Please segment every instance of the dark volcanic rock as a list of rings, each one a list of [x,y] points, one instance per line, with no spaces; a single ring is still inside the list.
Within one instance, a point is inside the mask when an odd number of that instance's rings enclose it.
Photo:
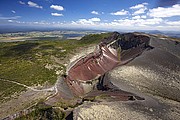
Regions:
[[[131,33],[119,34],[121,33],[116,32],[115,31],[112,35],[107,38],[106,38],[101,41],[107,45],[112,43],[110,42],[114,42],[113,46],[112,44],[111,47],[116,48],[121,47],[122,50],[127,50],[132,48],[137,47],[140,45],[145,44],[146,48],[147,47],[149,46],[150,38],[146,35]]]
[[[180,70],[180,46],[174,44],[174,41],[156,38],[152,36],[150,43],[150,45],[154,47],[154,49],[143,53],[142,55],[138,57],[134,60],[127,64],[116,69],[115,69],[111,72],[113,77],[112,77],[111,81],[118,86],[120,87],[124,84],[129,85],[131,86],[126,88],[132,88],[140,90],[141,92],[148,93],[166,98],[177,101],[180,101]]]
[[[120,39],[121,35],[121,34],[117,32],[113,32],[112,35],[107,38],[105,38],[102,40],[101,41],[106,44],[108,44],[116,40],[116,41]]]
[[[149,44],[150,38],[148,36],[142,35],[138,35],[131,33],[126,33],[128,34],[123,34],[120,41],[119,42],[120,47],[121,45],[122,50],[126,50],[130,49],[134,47],[136,47],[142,44],[144,44],[146,46],[150,45]]]

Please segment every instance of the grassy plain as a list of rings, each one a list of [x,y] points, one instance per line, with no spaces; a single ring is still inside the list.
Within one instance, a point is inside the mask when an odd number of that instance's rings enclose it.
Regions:
[[[9,82],[6,81],[2,81],[2,79],[6,80],[13,81],[30,86],[45,85],[52,85],[56,82],[58,74],[57,76],[56,72],[60,70],[62,74],[64,73],[66,68],[64,64],[60,62],[66,59],[65,58],[67,59],[68,55],[69,55],[75,52],[77,48],[99,43],[102,38],[109,36],[109,33],[102,33],[104,34],[88,35],[84,37],[80,40],[40,40],[34,41],[12,42],[9,43],[1,42],[0,47],[0,101],[4,101],[15,93],[22,92],[20,91],[25,90],[25,88],[19,85]],[[50,67],[45,67],[48,65]]]

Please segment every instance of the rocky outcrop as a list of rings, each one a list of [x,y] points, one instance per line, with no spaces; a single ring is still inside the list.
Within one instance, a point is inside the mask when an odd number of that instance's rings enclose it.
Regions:
[[[80,96],[91,91],[95,88],[98,81],[98,78],[119,65],[124,64],[135,58],[137,56],[141,54],[145,49],[149,48],[149,37],[144,35],[139,35],[131,33],[126,34],[122,34],[122,35],[116,32],[114,32],[111,36],[102,40],[102,41],[96,48],[93,52],[89,54],[84,57],[80,58],[73,62],[73,64],[69,69],[68,67],[67,76],[65,79],[68,85],[73,92],[76,96]]]
[[[74,120],[94,119],[109,120],[133,120],[131,119],[140,120],[180,120],[180,59],[180,44],[177,45],[178,41],[174,41],[170,38],[165,38],[157,36],[155,37],[149,34],[150,40],[150,44],[154,49],[144,52],[142,54],[126,64],[122,66],[117,67],[110,71],[106,75],[100,82],[101,83],[100,88],[102,91],[98,91],[102,95],[94,98],[99,102],[85,102],[84,104],[77,107],[74,111]],[[121,94],[121,96],[131,95],[133,93],[144,98],[144,100],[125,101],[118,101],[114,100],[107,101],[107,96],[112,89],[108,90],[106,89],[111,87],[113,85],[115,85],[119,91],[119,89],[123,90],[125,94]],[[134,50],[139,47],[129,49],[121,51],[121,62],[128,60],[130,56],[135,55],[136,52]],[[104,83],[107,78],[110,82],[111,86],[105,87],[108,83]],[[114,94],[110,94],[110,98],[115,98]],[[104,101],[99,103],[100,96]],[[93,92],[88,93],[92,96]],[[108,91],[104,91],[101,89],[105,89]],[[104,97],[103,93],[106,93]],[[120,91],[117,92],[120,94]],[[115,93],[114,91],[111,93]]]

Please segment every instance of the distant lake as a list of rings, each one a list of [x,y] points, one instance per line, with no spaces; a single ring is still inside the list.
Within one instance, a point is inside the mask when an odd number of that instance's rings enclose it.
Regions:
[[[27,41],[40,40],[60,40],[63,38],[61,37],[34,37],[30,38],[16,39],[12,40],[7,38],[6,40],[0,40],[0,42],[14,42]]]
[[[73,37],[82,37],[86,35],[84,34],[62,34],[64,39],[65,39]]]
[[[16,39],[12,40],[7,38],[7,40],[0,40],[0,42],[14,42],[23,41],[38,40],[64,40],[76,37],[82,37],[86,34],[62,34],[61,33],[62,37],[58,37],[54,36],[50,37],[36,37],[28,38]]]

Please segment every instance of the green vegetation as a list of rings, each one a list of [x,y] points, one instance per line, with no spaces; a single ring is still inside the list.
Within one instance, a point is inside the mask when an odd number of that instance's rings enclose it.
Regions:
[[[83,101],[91,101],[92,102],[97,101],[108,100],[110,97],[110,95],[105,94],[101,93],[100,95],[92,96],[85,96],[87,97],[83,98]]]
[[[3,102],[5,100],[10,100],[10,98],[11,96],[8,95],[13,95],[15,93],[17,93],[17,94],[12,97],[14,98],[16,98],[18,94],[18,91],[19,92],[23,90],[25,90],[25,88],[18,85],[3,81],[0,81],[0,101]]]
[[[16,119],[17,120],[60,120],[64,119],[65,115],[65,113],[58,109],[55,109],[50,106],[45,105],[43,102],[41,103],[39,103],[35,108],[35,110],[28,114]]]
[[[81,103],[77,103],[78,99],[75,98],[70,100],[66,100],[62,98],[60,99],[59,99],[57,103],[54,105],[60,107],[64,109],[70,108],[74,108],[80,105],[81,104],[83,103],[79,102]]]
[[[41,84],[40,85],[48,84],[46,85],[52,85],[56,82],[57,76],[56,71],[60,71],[64,73],[66,68],[65,67],[63,63],[67,60],[68,55],[71,54],[75,52],[76,48],[83,47],[87,46],[91,44],[95,44],[99,43],[102,38],[110,36],[110,33],[105,33],[101,34],[93,35],[88,35],[84,37],[80,40],[60,40],[62,41],[57,40],[29,41],[20,42],[2,43],[0,45],[0,79],[5,79],[5,80],[14,81],[30,86]],[[0,83],[0,101],[12,95],[16,92],[19,92],[25,89],[25,88],[19,85],[17,85],[13,83],[4,82],[1,80]]]
[[[111,35],[113,33],[106,33],[102,34],[92,34],[85,36],[81,39],[81,42],[84,44],[88,44],[99,43],[102,39],[107,37]]]
[[[117,50],[118,60],[121,60],[121,49],[120,46]]]

